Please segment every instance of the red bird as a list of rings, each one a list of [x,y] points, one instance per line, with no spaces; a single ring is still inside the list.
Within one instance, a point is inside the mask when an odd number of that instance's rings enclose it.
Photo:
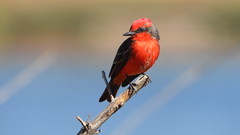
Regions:
[[[125,36],[131,36],[123,42],[119,48],[116,55],[111,68],[109,76],[111,79],[108,85],[112,93],[113,97],[115,97],[120,86],[124,87],[128,85],[133,80],[141,74],[147,71],[154,64],[158,57],[160,52],[160,46],[159,41],[160,39],[158,30],[150,20],[146,18],[142,18],[135,21],[133,23],[130,28],[129,32],[126,33],[122,35]],[[111,102],[111,99],[108,92],[107,87],[98,101],[101,102],[107,99],[107,101]]]

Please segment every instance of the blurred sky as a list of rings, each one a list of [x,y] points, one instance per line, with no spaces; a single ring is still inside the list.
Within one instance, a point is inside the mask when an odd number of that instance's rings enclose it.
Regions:
[[[128,31],[133,21],[139,18],[148,17],[158,27],[160,34],[161,54],[157,62],[147,73],[151,76],[152,83],[145,87],[101,127],[103,134],[118,135],[148,134],[181,135],[224,135],[228,134],[239,135],[240,131],[240,83],[239,79],[240,73],[240,26],[240,2],[231,0],[187,0],[179,1],[175,0],[143,1],[132,0],[132,1],[123,0],[116,2],[108,0],[98,1],[94,0],[86,1],[78,0],[59,1],[51,0],[21,0],[17,1],[9,0],[0,2],[0,116],[0,135],[23,134],[27,135],[76,134],[82,125],[74,118],[78,115],[85,119],[91,114],[90,121],[105,108],[108,103],[98,103],[98,99],[106,86],[101,77],[101,71],[104,70],[108,73],[118,47],[126,38],[121,35]],[[121,92],[126,88],[121,88]]]

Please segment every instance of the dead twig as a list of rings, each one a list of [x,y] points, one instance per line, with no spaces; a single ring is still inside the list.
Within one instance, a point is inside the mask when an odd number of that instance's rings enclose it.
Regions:
[[[107,79],[105,72],[106,71],[102,71],[102,77],[106,85],[108,92],[108,94],[110,95],[111,103],[114,99],[114,98],[112,94],[111,89],[109,87]]]
[[[98,130],[101,125],[106,121],[117,111],[134,95],[142,88],[147,85],[150,81],[150,79],[148,75],[145,74],[141,76],[133,83],[132,83],[131,87],[130,87],[113,100],[95,119],[91,122],[85,122],[78,116],[77,118],[81,123],[83,126],[80,130],[77,135],[92,135],[97,134],[101,132],[101,130]],[[104,71],[101,73],[105,75]],[[106,80],[105,82],[107,82]]]

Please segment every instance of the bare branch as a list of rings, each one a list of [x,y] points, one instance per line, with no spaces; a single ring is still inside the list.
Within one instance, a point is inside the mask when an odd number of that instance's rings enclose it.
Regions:
[[[130,87],[113,100],[95,119],[91,122],[83,122],[86,124],[83,124],[82,120],[77,119],[82,123],[83,126],[77,135],[92,135],[100,132],[102,131],[97,129],[106,121],[117,111],[135,94],[142,88],[147,85],[150,81],[150,79],[148,75],[144,74],[145,75],[140,76],[135,82],[131,84],[131,87]],[[79,118],[81,119],[80,116]]]

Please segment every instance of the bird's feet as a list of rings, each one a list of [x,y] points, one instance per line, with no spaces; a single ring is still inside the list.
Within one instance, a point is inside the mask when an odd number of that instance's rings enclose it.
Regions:
[[[147,76],[149,78],[145,80],[147,81],[145,81],[143,86],[146,86],[147,84],[152,82],[150,78],[150,76],[145,73],[143,73],[141,74],[143,75],[141,79],[140,77],[140,81],[144,76]]]
[[[113,102],[115,99],[112,94],[108,95],[110,96],[110,102]]]
[[[138,90],[145,86],[149,83],[151,82],[151,80],[149,76],[147,74],[143,73],[142,72],[142,76],[137,79],[135,83],[130,83],[129,86],[129,94],[134,94],[138,92]],[[141,85],[138,85],[137,87],[137,85],[140,81],[141,83]],[[141,80],[144,79],[144,81]]]
[[[130,93],[133,94],[137,93],[137,91],[135,87],[136,85],[136,83],[130,83],[129,85],[130,89]]]

